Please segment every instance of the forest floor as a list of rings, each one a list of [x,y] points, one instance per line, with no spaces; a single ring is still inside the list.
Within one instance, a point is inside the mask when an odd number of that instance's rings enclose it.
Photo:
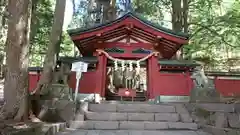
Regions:
[[[39,123],[27,122],[17,122],[8,120],[8,121],[1,122],[0,125],[0,135],[9,135],[16,134],[16,135],[21,132],[28,132],[32,130],[38,126],[39,126]]]
[[[25,131],[33,128],[37,126],[38,125],[39,125],[38,123],[34,123],[30,121],[28,122],[16,122],[11,120],[7,120],[5,121],[1,121],[0,124],[0,135],[6,135],[17,134],[19,132]],[[4,103],[4,80],[0,80],[0,111]]]

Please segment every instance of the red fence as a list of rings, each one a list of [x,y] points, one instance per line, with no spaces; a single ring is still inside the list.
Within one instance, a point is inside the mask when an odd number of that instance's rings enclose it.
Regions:
[[[83,74],[83,75],[81,79],[80,78],[79,86],[79,90],[77,90],[81,93],[87,94],[90,93],[95,93],[96,85],[96,83],[97,79],[101,79],[102,78],[96,78],[96,71],[89,71],[84,73]],[[70,76],[70,79],[68,85],[69,83],[69,87],[73,89],[74,90],[75,90],[76,84],[76,73],[74,72],[72,72]]]
[[[193,85],[192,81],[189,75],[188,74],[176,73],[159,73],[159,75],[157,77],[157,82],[158,83],[154,84],[154,90],[153,95],[156,96],[162,95],[165,96],[189,96]]]
[[[80,81],[79,86],[79,92],[82,93],[93,93],[95,92],[96,76],[95,77],[96,72],[94,71],[89,71],[85,73],[83,73],[83,75]],[[36,72],[29,72],[29,91],[33,91],[35,89],[40,78],[40,74]],[[70,88],[73,88],[71,89],[75,90],[76,82],[76,77],[75,79],[76,75],[75,72],[72,72],[70,76],[70,79],[68,83]]]
[[[157,96],[161,95],[166,96],[189,96],[191,91],[193,87],[193,82],[189,75],[188,74],[176,73],[159,73],[156,77],[157,82],[154,86],[153,93],[152,93],[154,97]],[[240,79],[238,80],[230,78],[216,77],[214,81],[215,85],[215,87],[220,93],[222,95],[227,97],[232,96],[240,96]],[[79,92],[82,93],[95,93],[96,87],[96,83],[100,78],[96,78],[96,71],[89,71],[85,73],[83,73],[83,76],[80,81],[79,88]],[[40,74],[36,72],[29,72],[29,91],[31,91],[35,89],[40,78]],[[76,84],[75,72],[71,72],[73,73],[70,76],[69,85],[74,91],[75,89],[75,82]]]
[[[36,72],[29,72],[29,91],[33,91],[35,89],[40,78],[40,74]]]
[[[193,86],[193,81],[188,74],[174,73],[159,73],[159,75],[157,75],[157,84],[154,84],[154,90],[153,95],[156,96],[160,95],[165,96],[189,96],[192,89],[193,89],[194,85]],[[223,77],[219,75],[220,76],[215,76],[214,82],[216,90],[223,96],[227,97],[232,96],[240,96],[240,79],[237,79],[231,76]]]
[[[226,97],[233,96],[240,96],[240,80],[223,78],[216,77],[214,83],[215,81],[215,87],[217,90],[218,91],[219,91],[221,95]]]
[[[156,96],[160,95],[171,96],[185,96],[189,95],[192,88],[192,82],[189,75],[185,74],[177,73],[159,73],[157,77],[157,82],[158,83],[154,84],[154,88],[153,95]],[[79,92],[82,93],[88,94],[89,93],[95,93],[97,79],[102,79],[100,78],[96,78],[96,71],[89,71],[85,73],[84,72],[80,81],[79,86]],[[40,78],[40,74],[35,73],[33,72],[34,73],[29,73],[29,90],[31,91],[35,88],[36,88],[38,82]],[[76,73],[72,72],[70,76],[70,79],[68,83],[70,88],[74,89],[75,91],[76,83]]]

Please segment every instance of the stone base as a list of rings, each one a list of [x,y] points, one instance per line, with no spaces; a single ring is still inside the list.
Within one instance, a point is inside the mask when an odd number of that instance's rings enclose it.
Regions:
[[[51,100],[42,100],[41,103],[41,110],[38,116],[42,121],[51,122],[68,122],[74,118],[75,114],[76,105],[75,104],[73,101],[63,100],[59,100],[55,101]]]
[[[207,133],[205,132],[199,131],[195,131],[177,130],[78,130],[74,131],[70,130],[67,130],[67,131],[61,134],[57,134],[60,135],[211,135]]]
[[[174,122],[165,122],[147,121],[140,122],[138,121],[72,121],[70,125],[71,125],[70,128],[78,129],[93,130],[93,129],[100,130],[164,130],[168,129],[171,130],[196,130],[198,129],[198,125],[194,123],[190,123]]]
[[[212,103],[216,102],[220,102],[220,95],[216,90],[212,89],[195,88],[194,88],[191,92],[190,101],[192,103],[207,102],[211,103],[212,101]]]
[[[212,126],[203,126],[203,131],[210,133],[213,135],[239,135],[240,133],[240,131],[238,130],[227,128],[219,128]]]

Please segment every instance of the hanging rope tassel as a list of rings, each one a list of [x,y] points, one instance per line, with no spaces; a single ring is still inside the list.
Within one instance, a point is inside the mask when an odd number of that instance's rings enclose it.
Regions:
[[[132,71],[133,71],[133,62],[131,60],[129,63],[129,70]]]
[[[140,62],[135,63],[137,64],[137,66],[136,71],[138,75],[140,72]]]
[[[126,70],[125,69],[125,63],[123,59],[121,62],[122,71]]]
[[[117,70],[118,70],[118,61],[114,61],[114,69]]]

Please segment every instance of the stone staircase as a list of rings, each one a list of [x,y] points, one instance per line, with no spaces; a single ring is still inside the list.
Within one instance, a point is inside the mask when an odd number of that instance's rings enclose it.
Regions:
[[[198,131],[198,125],[194,123],[192,119],[185,108],[180,104],[166,104],[156,105],[138,102],[118,103],[120,102],[114,103],[105,102],[100,104],[88,104],[87,109],[84,113],[84,117],[79,117],[75,121],[71,121],[69,130],[65,132],[65,134],[72,135],[87,135],[91,134],[98,135],[132,135],[166,135],[164,134],[173,135],[209,135],[204,132]],[[71,129],[78,129],[74,131]]]

